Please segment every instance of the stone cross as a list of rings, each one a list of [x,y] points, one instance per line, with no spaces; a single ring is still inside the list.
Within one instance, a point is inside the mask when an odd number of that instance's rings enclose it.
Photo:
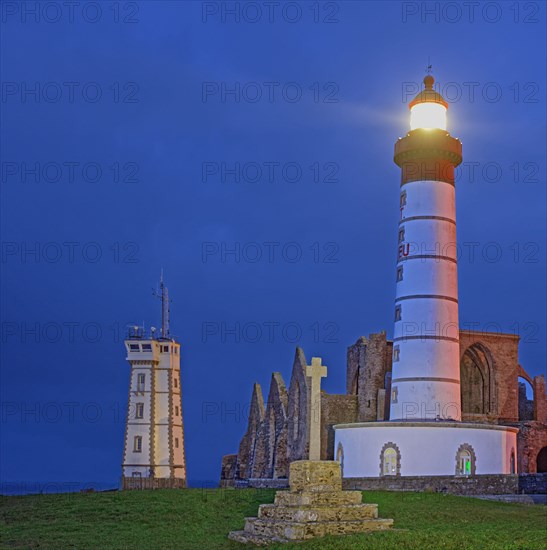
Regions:
[[[306,365],[306,376],[311,378],[310,419],[309,448],[309,460],[320,460],[321,438],[321,378],[327,377],[327,367],[321,364],[323,359],[316,357],[312,357],[312,365]]]

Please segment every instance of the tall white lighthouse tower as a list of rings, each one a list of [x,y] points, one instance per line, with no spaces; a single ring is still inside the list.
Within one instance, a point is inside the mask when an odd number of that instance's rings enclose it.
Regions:
[[[454,170],[462,161],[462,143],[447,132],[447,102],[433,89],[434,79],[428,74],[424,79],[424,88],[410,103],[410,131],[395,143],[394,161],[401,169],[399,193],[398,249],[397,253],[392,374],[389,421],[335,425],[335,449],[341,449],[344,457],[344,477],[357,478],[395,476],[472,476],[483,474],[510,474],[516,471],[516,440],[518,428],[461,421],[461,415],[455,193]]]
[[[186,488],[186,469],[180,375],[180,344],[170,335],[169,322],[169,303],[168,290],[161,277],[159,295],[162,305],[162,321],[160,335],[152,328],[150,335],[145,334],[144,328],[138,327],[131,329],[125,343],[128,361],[131,368],[122,473],[122,489]]]
[[[410,132],[396,143],[394,161],[401,167],[400,210],[396,279],[394,346],[390,420],[416,419],[461,420],[457,260],[454,168],[462,162],[462,143],[447,132],[446,118],[448,105],[441,95],[433,90],[434,77],[428,74],[424,79],[424,88],[410,104]]]

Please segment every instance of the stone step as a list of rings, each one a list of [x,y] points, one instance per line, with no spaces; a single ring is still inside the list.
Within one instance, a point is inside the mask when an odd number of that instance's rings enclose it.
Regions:
[[[354,521],[365,519],[376,519],[378,516],[378,508],[376,504],[361,504],[326,506],[319,507],[315,506],[302,506],[298,507],[290,506],[280,506],[273,504],[264,504],[259,507],[258,517],[264,519],[271,519],[301,523],[324,521]]]
[[[245,531],[234,531],[229,533],[228,538],[236,542],[244,544],[252,544],[256,546],[266,546],[276,542],[279,543],[283,543],[290,542],[288,539],[276,537],[274,538],[258,535],[251,534]]]
[[[275,504],[282,506],[333,506],[358,504],[362,503],[362,495],[361,491],[349,491],[327,492],[323,493],[307,491],[292,493],[288,491],[277,491],[275,497]]]
[[[358,521],[328,521],[309,523],[304,523],[257,518],[246,518],[245,528],[245,532],[253,536],[257,535],[263,537],[294,540],[304,540],[327,535],[343,535],[361,533],[370,531],[383,530],[391,528],[393,524],[393,519],[366,519]]]

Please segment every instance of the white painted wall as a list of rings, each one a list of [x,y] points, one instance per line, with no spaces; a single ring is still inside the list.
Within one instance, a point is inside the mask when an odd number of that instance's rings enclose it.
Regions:
[[[510,474],[510,461],[512,448],[516,452],[516,433],[507,429],[480,429],[470,424],[457,424],[453,427],[436,426],[402,426],[398,424],[391,426],[387,423],[378,422],[346,428],[335,426],[335,449],[342,445],[344,457],[344,477],[380,477],[381,450],[387,442],[395,443],[401,454],[401,476],[437,475],[456,475],[456,456],[460,445],[467,443],[473,447],[476,455],[476,474]]]

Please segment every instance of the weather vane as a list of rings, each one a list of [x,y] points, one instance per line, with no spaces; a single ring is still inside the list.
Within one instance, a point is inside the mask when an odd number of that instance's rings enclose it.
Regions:
[[[428,65],[426,70],[427,74],[431,74],[432,72],[432,65],[430,61],[430,57],[428,57]]]

